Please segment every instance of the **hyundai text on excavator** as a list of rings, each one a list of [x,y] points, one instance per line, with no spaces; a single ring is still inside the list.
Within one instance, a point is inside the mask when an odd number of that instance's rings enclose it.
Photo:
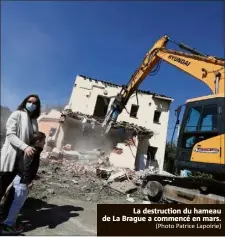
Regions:
[[[184,114],[179,133],[175,163],[176,175],[183,169],[195,170],[213,174],[216,179],[221,180],[225,180],[225,104],[224,100],[225,94],[225,60],[221,58],[206,55],[182,43],[178,43],[172,40],[166,35],[156,42],[146,55],[139,67],[132,76],[129,82],[116,97],[112,104],[111,109],[108,115],[105,119],[102,125],[106,133],[110,130],[112,123],[116,121],[119,115],[125,107],[131,95],[135,92],[146,77],[150,74],[158,71],[161,61],[164,61],[172,65],[206,84],[212,91],[211,95],[190,99],[186,101]],[[182,187],[186,184],[192,187],[201,188],[215,194],[220,190],[219,194],[224,196],[225,191],[225,187],[223,182],[193,178],[182,179],[178,176],[174,176],[172,184]],[[155,180],[165,185],[165,177],[154,175],[150,175],[146,181]],[[172,42],[180,47],[182,51],[167,49],[166,46],[168,42]]]

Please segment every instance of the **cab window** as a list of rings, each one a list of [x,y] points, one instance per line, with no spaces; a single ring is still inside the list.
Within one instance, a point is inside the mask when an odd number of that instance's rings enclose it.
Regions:
[[[202,113],[202,117],[199,130],[202,131],[215,131],[217,127],[217,106],[215,105],[210,105],[208,106],[204,106],[203,109]]]
[[[217,128],[217,105],[205,105],[207,106],[199,107],[194,107],[190,109],[186,124],[184,131],[185,132],[189,132],[200,131],[204,132],[207,131],[207,132],[211,131],[215,131]]]
[[[188,117],[185,128],[185,132],[197,131],[197,129],[199,122],[201,114],[201,107],[194,107],[190,109]]]

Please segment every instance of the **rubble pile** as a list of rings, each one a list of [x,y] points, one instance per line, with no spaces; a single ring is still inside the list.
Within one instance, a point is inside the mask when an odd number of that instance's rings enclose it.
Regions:
[[[159,169],[155,168],[154,166],[150,166],[148,169],[142,170],[135,172],[136,179],[140,179],[144,178],[147,174],[152,173],[150,174],[155,174],[159,173]]]
[[[141,126],[135,125],[137,124],[130,123],[123,121],[117,121],[113,123],[111,128],[113,129],[117,129],[122,128],[126,130],[127,131],[133,131],[137,133],[137,135],[142,135],[150,137],[153,136],[153,131]],[[101,125],[104,119],[90,115],[85,114],[78,112],[73,112],[69,109],[62,112],[62,116],[67,116],[78,120],[87,122],[91,124],[94,129],[95,125]]]
[[[38,174],[39,178],[31,193],[31,196],[39,197],[41,199],[47,199],[54,195],[65,195],[77,199],[90,202],[101,203],[126,203],[130,202],[141,203],[145,200],[146,204],[146,197],[142,192],[140,185],[145,173],[153,172],[153,170],[149,170],[136,172],[127,168],[123,169],[111,166],[109,162],[109,158],[105,155],[104,151],[97,149],[90,151],[80,152],[72,151],[70,145],[66,145],[61,149],[55,148],[50,152],[43,151],[41,157],[40,168]]]

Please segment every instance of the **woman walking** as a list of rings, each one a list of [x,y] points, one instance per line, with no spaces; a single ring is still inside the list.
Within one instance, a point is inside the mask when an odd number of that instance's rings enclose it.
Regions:
[[[6,139],[1,151],[0,170],[0,200],[4,195],[7,188],[15,177],[17,173],[16,168],[17,163],[21,152],[24,152],[25,157],[31,157],[34,153],[34,149],[29,145],[34,133],[38,131],[38,126],[37,119],[40,115],[41,111],[41,105],[40,101],[39,96],[35,95],[28,95],[22,102],[18,107],[17,110],[12,113],[8,119],[6,125]],[[2,215],[1,218],[5,219]]]

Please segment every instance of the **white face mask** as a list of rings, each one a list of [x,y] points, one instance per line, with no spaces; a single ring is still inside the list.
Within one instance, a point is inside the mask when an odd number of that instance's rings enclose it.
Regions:
[[[26,106],[27,111],[32,112],[35,110],[36,110],[36,105],[28,102],[27,101]]]

